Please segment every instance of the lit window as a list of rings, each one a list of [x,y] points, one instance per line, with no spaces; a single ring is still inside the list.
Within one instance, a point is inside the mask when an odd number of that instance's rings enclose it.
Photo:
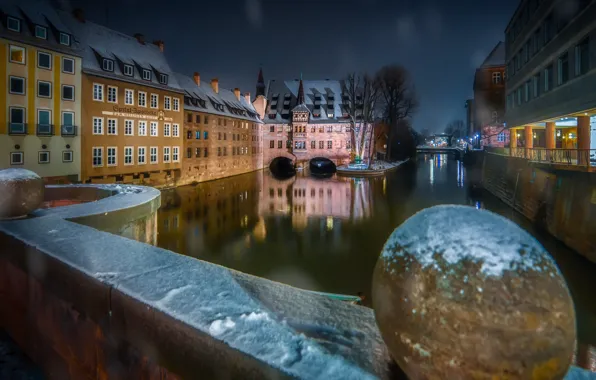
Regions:
[[[46,164],[50,163],[50,152],[48,151],[42,151],[38,152],[38,163],[41,164]]]
[[[64,73],[73,74],[75,73],[75,63],[74,59],[70,58],[63,57],[62,60],[62,70]]]
[[[10,164],[13,165],[23,165],[24,163],[24,156],[23,152],[11,152],[10,155]]]
[[[146,148],[144,147],[139,147],[137,148],[138,156],[138,163],[139,165],[147,163],[146,162]]]
[[[145,121],[139,121],[138,126],[138,135],[141,136],[147,136],[147,122]]]
[[[117,166],[117,148],[115,147],[107,147],[107,166]]]
[[[107,134],[110,135],[117,135],[117,119],[114,119],[110,118],[108,119],[107,120]]]
[[[139,90],[138,95],[138,105],[142,107],[146,107],[146,92],[140,92]]]
[[[104,88],[103,84],[99,84],[95,83],[93,85],[93,100],[96,101],[103,101],[103,92]]]
[[[133,154],[134,148],[129,146],[125,146],[127,147],[124,147],[124,165],[132,165],[134,164],[133,159]]]
[[[37,64],[39,68],[47,69],[51,70],[52,66],[52,58],[51,54],[39,51],[37,57]]]
[[[62,85],[62,98],[63,100],[74,101],[75,99],[75,90],[74,86],[68,85]]]
[[[164,99],[164,109],[167,110],[171,110],[171,98],[169,96],[165,96]]]
[[[46,28],[42,26],[36,25],[35,28],[35,36],[38,38],[43,39],[47,39],[47,30]]]
[[[158,136],[158,123],[156,122],[150,122],[150,136]]]
[[[163,147],[163,162],[165,163],[169,163],[170,161],[170,147]]]
[[[158,162],[158,147],[150,147],[150,163],[153,164],[157,164]]]
[[[107,101],[111,103],[117,103],[117,87],[112,86],[108,86],[108,88]]]
[[[67,150],[62,152],[62,160],[64,163],[68,163],[73,162],[73,151],[69,150]]]
[[[125,89],[125,104],[128,105],[134,105],[134,90],[129,89]]]
[[[150,94],[150,107],[153,108],[157,108],[158,106],[158,95],[156,94]]]
[[[49,98],[51,97],[51,83],[49,82],[42,81],[38,81],[38,89],[37,93],[38,97]]]
[[[93,147],[92,150],[92,166],[95,167],[99,167],[103,166],[103,147]]]
[[[21,28],[21,23],[19,19],[12,17],[7,17],[7,29],[12,30],[10,31],[20,32]]]
[[[149,81],[151,80],[151,72],[149,70],[143,69],[142,74],[142,79]]]
[[[131,65],[124,65],[124,75],[133,77],[133,66]]]
[[[25,48],[19,46],[15,46],[11,45],[10,48],[10,62],[22,64],[25,64],[25,56],[26,56],[25,52]]]
[[[124,134],[127,135],[131,136],[134,135],[134,121],[132,120],[125,120],[125,123]]]
[[[25,93],[25,78],[17,77],[10,76],[9,81],[10,79],[10,84],[9,91],[11,94],[15,94],[24,95]]]
[[[92,131],[94,135],[102,135],[103,133],[103,118],[97,117],[93,117],[93,129]]]
[[[505,142],[505,134],[506,133],[502,132],[497,135],[497,141],[500,142]]]
[[[68,46],[70,46],[70,35],[61,32],[60,35],[60,44]]]

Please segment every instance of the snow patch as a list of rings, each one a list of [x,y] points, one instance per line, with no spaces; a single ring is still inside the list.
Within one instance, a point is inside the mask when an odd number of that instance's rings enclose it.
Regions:
[[[260,312],[252,312],[249,314],[243,314],[242,313],[241,318],[247,321],[270,321],[271,319],[267,313],[263,312],[259,313]]]
[[[225,319],[221,320],[217,320],[213,321],[209,327],[209,332],[214,336],[218,336],[226,332],[227,330],[232,329],[236,326],[236,322],[232,321],[230,317],[226,317]]]

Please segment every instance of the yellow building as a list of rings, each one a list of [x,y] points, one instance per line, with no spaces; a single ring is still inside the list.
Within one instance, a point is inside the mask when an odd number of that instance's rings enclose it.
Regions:
[[[0,6],[0,15],[2,19],[0,26],[0,169],[16,167],[32,170],[49,182],[78,181],[80,176],[80,140],[78,128],[81,119],[81,57],[70,30],[65,26],[52,8],[43,3],[19,3],[3,2]]]

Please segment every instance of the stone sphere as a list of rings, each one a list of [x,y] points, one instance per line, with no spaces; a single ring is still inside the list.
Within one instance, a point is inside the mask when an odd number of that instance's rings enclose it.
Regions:
[[[386,242],[375,269],[373,281],[373,305],[378,325],[391,355],[410,379],[562,379],[570,365],[576,334],[574,305],[564,279],[553,259],[533,237],[509,220],[491,212],[464,206],[448,206],[430,207],[411,217],[395,230]]]
[[[0,219],[5,219],[23,216],[38,208],[44,198],[44,184],[42,179],[34,172],[24,169],[6,169],[0,171]]]

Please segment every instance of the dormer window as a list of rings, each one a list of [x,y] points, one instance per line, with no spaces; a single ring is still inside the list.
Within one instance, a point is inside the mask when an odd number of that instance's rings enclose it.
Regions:
[[[60,44],[68,46],[70,46],[71,42],[70,41],[70,36],[69,34],[60,32],[59,36],[60,42]]]
[[[159,83],[165,85],[169,84],[168,83],[168,76],[165,74],[160,74],[159,77]]]
[[[43,39],[47,39],[47,28],[37,25],[35,27],[35,36],[38,38]]]
[[[142,79],[145,80],[150,81],[151,79],[151,74],[150,70],[144,69],[142,71]]]
[[[19,19],[12,17],[7,17],[7,29],[12,30],[10,31],[20,32],[21,30],[21,23]]]
[[[106,71],[113,72],[114,68],[114,63],[112,60],[108,59],[103,59],[102,63],[102,67],[104,71]]]
[[[124,67],[124,72],[123,72],[125,76],[129,76],[132,77],[133,75],[133,66],[131,65],[125,64]]]

